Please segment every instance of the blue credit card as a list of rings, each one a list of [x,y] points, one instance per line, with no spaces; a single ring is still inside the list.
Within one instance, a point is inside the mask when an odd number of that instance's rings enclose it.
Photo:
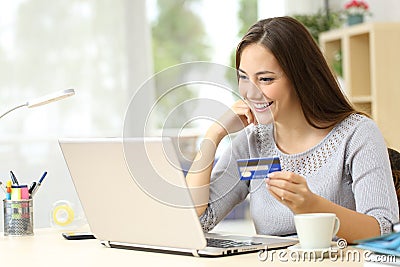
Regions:
[[[237,163],[240,176],[240,180],[263,179],[267,178],[268,173],[277,171],[281,171],[280,161],[278,157],[272,157],[270,158],[259,158],[245,159],[241,159],[237,160]]]

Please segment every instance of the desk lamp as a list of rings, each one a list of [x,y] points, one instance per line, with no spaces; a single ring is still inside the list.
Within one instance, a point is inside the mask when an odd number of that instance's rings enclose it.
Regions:
[[[74,89],[68,89],[62,91],[46,95],[45,96],[34,99],[25,103],[12,108],[0,116],[0,119],[9,113],[16,109],[23,107],[33,108],[66,98],[67,97],[74,95],[75,93]]]

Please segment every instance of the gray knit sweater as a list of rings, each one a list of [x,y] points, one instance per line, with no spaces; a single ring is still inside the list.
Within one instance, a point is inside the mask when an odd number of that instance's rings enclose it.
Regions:
[[[286,235],[295,233],[295,227],[291,210],[276,200],[268,191],[264,180],[240,181],[236,160],[245,158],[268,157],[276,155],[280,158],[282,169],[304,176],[311,191],[339,205],[374,217],[378,220],[382,234],[390,232],[391,224],[398,221],[399,212],[391,172],[387,149],[383,138],[376,124],[370,119],[364,116],[353,114],[333,128],[329,134],[316,146],[304,152],[297,154],[285,154],[278,149],[273,138],[273,124],[267,125],[250,126],[240,132],[226,151],[222,154],[214,168],[211,177],[209,206],[200,218],[204,231],[209,231],[220,221],[238,204],[250,195],[250,210],[257,234],[280,235]]]

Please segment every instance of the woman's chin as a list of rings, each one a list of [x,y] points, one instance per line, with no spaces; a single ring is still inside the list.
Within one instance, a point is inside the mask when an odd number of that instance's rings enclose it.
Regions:
[[[273,122],[273,117],[271,113],[272,112],[264,112],[262,113],[256,113],[255,115],[257,123],[258,124],[271,124],[269,123]]]

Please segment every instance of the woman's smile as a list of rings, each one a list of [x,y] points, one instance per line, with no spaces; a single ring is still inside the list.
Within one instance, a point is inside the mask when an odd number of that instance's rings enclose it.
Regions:
[[[269,112],[269,107],[274,103],[273,101],[267,102],[256,102],[249,100],[249,101],[254,109],[254,111],[260,113],[264,112],[268,110]]]

